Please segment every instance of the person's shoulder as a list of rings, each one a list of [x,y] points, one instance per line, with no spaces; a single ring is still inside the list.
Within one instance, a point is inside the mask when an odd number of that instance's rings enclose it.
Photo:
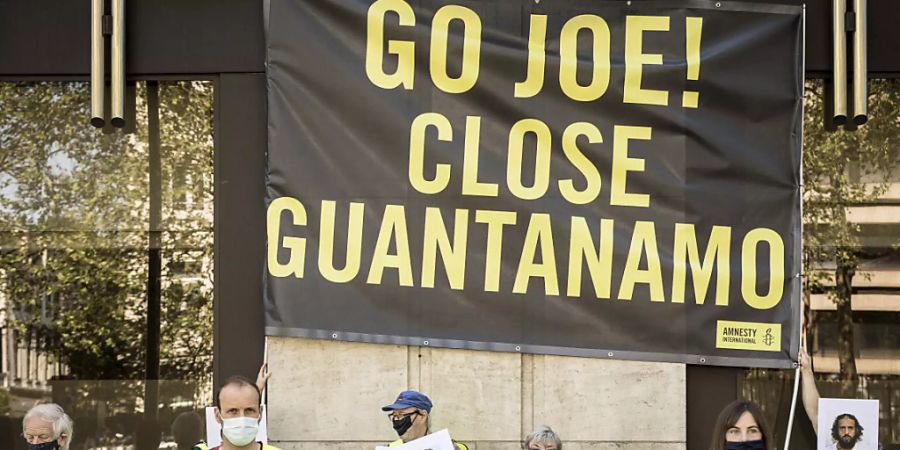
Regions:
[[[466,444],[454,440],[453,443],[456,448],[456,450],[469,450]]]
[[[263,444],[262,446],[262,450],[281,450],[280,448],[267,444]]]

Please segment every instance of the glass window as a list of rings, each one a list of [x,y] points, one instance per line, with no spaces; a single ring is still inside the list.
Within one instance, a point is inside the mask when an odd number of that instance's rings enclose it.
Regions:
[[[0,413],[8,418],[10,427],[0,427],[0,448],[24,448],[21,432],[21,417],[36,401],[56,401],[77,421],[73,449],[130,447],[141,434],[173,445],[172,423],[179,414],[197,410],[211,402],[213,307],[213,83],[202,81],[139,82],[129,89],[129,124],[124,130],[96,129],[89,125],[90,85],[76,82],[0,82],[0,241],[0,310],[2,378]],[[163,383],[145,383],[156,372]],[[158,316],[152,305],[159,302]]]

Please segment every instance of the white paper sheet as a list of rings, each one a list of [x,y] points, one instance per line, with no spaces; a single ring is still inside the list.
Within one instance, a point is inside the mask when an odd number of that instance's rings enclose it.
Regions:
[[[832,434],[832,429],[838,422],[838,417],[843,417],[854,425],[858,424],[862,429],[862,433],[857,429],[854,437],[858,438],[853,444],[852,450],[878,450],[879,418],[879,400],[834,399],[830,398],[820,398],[818,412],[818,429],[817,450],[840,450]],[[844,416],[848,414],[856,418],[856,421]],[[842,434],[838,431],[839,439]]]
[[[447,428],[439,431],[396,447],[383,447],[379,446],[374,450],[455,450],[455,447],[451,439]]]

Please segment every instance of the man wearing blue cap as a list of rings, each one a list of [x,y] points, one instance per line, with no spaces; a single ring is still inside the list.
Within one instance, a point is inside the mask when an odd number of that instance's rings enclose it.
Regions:
[[[382,407],[383,411],[389,412],[389,417],[394,429],[401,438],[388,445],[392,447],[401,445],[429,434],[430,420],[429,415],[433,405],[428,396],[416,391],[408,390],[400,393],[393,404]],[[457,450],[469,450],[465,444],[453,441]]]

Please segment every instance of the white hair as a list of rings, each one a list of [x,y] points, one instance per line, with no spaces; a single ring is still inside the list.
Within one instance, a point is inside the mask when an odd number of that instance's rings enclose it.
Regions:
[[[38,418],[44,421],[49,422],[52,426],[54,440],[58,439],[62,436],[66,437],[65,444],[60,446],[61,450],[68,450],[72,440],[73,432],[73,421],[64,411],[59,405],[53,403],[37,404],[27,412],[23,419],[23,432],[27,421],[32,418]]]
[[[557,450],[562,450],[562,443],[559,437],[549,426],[541,425],[525,438],[523,445],[524,450],[529,450],[529,445],[533,442],[545,445],[554,444]]]

